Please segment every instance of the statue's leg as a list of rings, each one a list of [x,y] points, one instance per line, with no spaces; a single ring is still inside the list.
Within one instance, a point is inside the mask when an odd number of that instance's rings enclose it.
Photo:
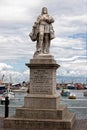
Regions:
[[[38,43],[38,51],[41,53],[43,53],[43,44],[44,32],[44,25],[40,25],[39,28]]]
[[[38,51],[40,47],[39,44],[39,34],[38,32],[37,38],[36,49],[36,53]]]
[[[40,32],[39,37],[39,47],[41,52],[43,52],[43,41],[44,33]]]
[[[38,55],[39,54],[43,53],[43,40],[44,34],[42,33],[38,33],[37,38],[36,49],[36,53],[35,51],[34,56]]]
[[[49,53],[50,43],[50,37],[48,33],[45,33],[44,38],[44,53]]]

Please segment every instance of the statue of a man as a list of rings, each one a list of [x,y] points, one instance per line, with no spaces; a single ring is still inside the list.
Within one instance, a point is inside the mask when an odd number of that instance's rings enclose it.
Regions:
[[[52,16],[48,15],[48,11],[46,7],[43,7],[42,9],[42,13],[41,14],[37,19],[37,20],[34,24],[32,31],[29,35],[32,41],[37,41],[36,47],[36,51],[34,55],[44,54],[48,54],[49,52],[50,45],[50,41],[55,37],[54,34],[54,32],[52,24],[54,22],[54,18],[53,20]]]

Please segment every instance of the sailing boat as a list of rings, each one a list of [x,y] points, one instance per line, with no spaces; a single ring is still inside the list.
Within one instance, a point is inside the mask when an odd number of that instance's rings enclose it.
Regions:
[[[13,92],[12,91],[10,87],[10,85],[8,85],[6,90],[3,94],[4,97],[6,97],[6,96],[10,98],[8,99],[13,99],[15,97],[15,93]]]

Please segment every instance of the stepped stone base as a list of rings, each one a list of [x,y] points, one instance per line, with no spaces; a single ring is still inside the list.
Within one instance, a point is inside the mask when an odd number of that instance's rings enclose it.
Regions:
[[[32,94],[26,96],[24,101],[25,103],[25,105],[23,107],[19,108],[16,109],[16,115],[13,117],[11,117],[4,119],[4,128],[11,128],[13,130],[16,128],[17,129],[21,129],[36,130],[71,130],[76,118],[75,114],[73,113],[68,112],[68,111],[67,107],[59,104],[59,102],[57,106],[57,102],[59,99],[59,97],[54,95],[46,95],[44,96],[38,95],[37,98],[35,94],[32,98]],[[36,100],[36,104],[35,102]]]
[[[13,117],[11,117],[4,119],[4,128],[11,128],[11,130],[18,129],[38,130],[71,130],[76,118],[75,114],[73,113],[68,112],[67,107],[65,106],[61,106],[59,102],[60,98],[57,94],[56,96],[56,70],[59,66],[51,55],[41,55],[37,57],[30,60],[30,64],[26,64],[30,69],[30,86],[29,90],[30,92],[24,99],[24,106],[16,109],[16,115]]]
[[[71,130],[72,127],[74,123],[75,119],[75,114],[71,113],[67,113],[69,114],[62,120],[58,120],[54,119],[56,120],[50,119],[35,119],[21,118],[9,118],[5,119],[4,124],[5,128],[12,128],[12,130],[15,128],[18,129],[25,128],[23,129],[34,130]]]
[[[56,109],[36,109],[22,108],[17,108],[16,113],[16,115],[19,119],[21,117],[22,118],[37,119],[60,119],[60,120],[64,118],[67,114],[67,107],[65,106],[60,106],[59,108],[55,110]]]
[[[25,108],[26,104],[25,102],[25,106],[20,108],[17,108],[16,111],[16,115],[13,117],[5,118],[4,121],[4,128],[11,128],[13,130],[14,128],[19,129],[24,128],[22,129],[35,130],[71,130],[74,123],[76,119],[76,115],[73,113],[68,112],[68,110],[66,106],[61,105],[57,104],[59,105],[56,107],[55,107],[52,108],[52,106],[50,110],[49,107],[41,107],[42,108],[36,107],[36,105],[32,107],[29,106],[29,103],[27,107],[26,106]],[[43,101],[45,102],[47,98],[47,95],[44,99],[43,96],[42,95],[42,98],[44,100],[41,100],[43,103]],[[52,96],[50,96],[51,98],[49,98],[48,103],[51,99],[53,102],[53,100],[55,97],[55,95],[53,99],[52,98]],[[37,103],[39,98],[39,101],[41,98],[41,97],[37,97],[36,100]],[[54,99],[54,104],[50,104],[52,105],[55,105],[57,100],[55,100]],[[29,96],[27,97],[29,100],[32,98],[29,99],[29,97]],[[33,98],[34,97],[30,96],[31,97]],[[57,96],[56,99],[58,98]],[[26,100],[26,96],[25,99]],[[45,106],[45,104],[43,105]]]

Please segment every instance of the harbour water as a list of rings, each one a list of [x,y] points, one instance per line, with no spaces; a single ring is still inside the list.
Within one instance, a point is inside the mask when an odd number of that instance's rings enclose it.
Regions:
[[[85,96],[84,96],[83,92],[86,91],[87,91],[87,90],[70,90],[71,92],[75,94],[77,98],[75,99],[69,99],[66,97],[60,97],[60,103],[63,104],[67,105],[67,106],[69,110],[69,111],[74,112],[76,113],[77,119],[87,119],[87,97]],[[24,105],[24,97],[28,94],[25,92],[16,92],[15,94],[15,98],[10,100],[9,109],[9,116],[11,116],[15,115],[15,111],[17,107],[20,107]],[[5,106],[0,104],[0,117],[4,117],[4,113],[5,109],[4,111]],[[61,93],[60,92],[60,90],[57,90],[57,94]]]
[[[70,92],[76,95],[76,99],[69,99],[66,97],[61,97],[61,104],[63,104],[67,105],[67,106],[69,110],[69,111],[74,112],[76,113],[77,119],[87,119],[87,97],[85,96],[84,95],[84,91],[87,91],[87,90],[70,90]]]

